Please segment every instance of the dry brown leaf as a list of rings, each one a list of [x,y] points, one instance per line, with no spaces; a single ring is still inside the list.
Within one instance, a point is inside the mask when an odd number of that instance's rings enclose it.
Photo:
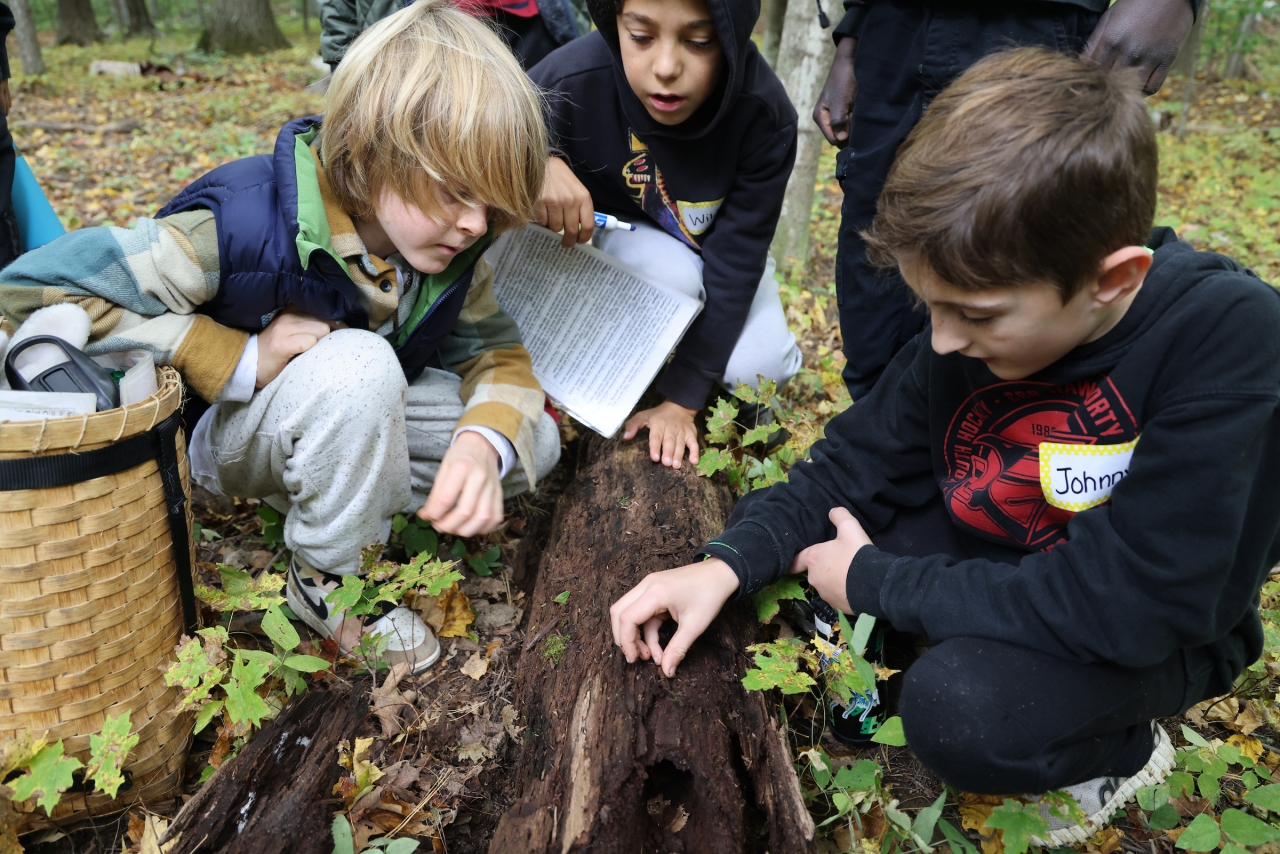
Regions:
[[[1004,854],[1004,847],[1000,831],[985,826],[986,821],[995,807],[1000,806],[1005,799],[1001,796],[978,795],[970,793],[962,793],[959,800],[958,809],[963,829],[975,831],[979,836],[983,854]]]
[[[411,665],[405,661],[391,666],[383,685],[371,691],[372,711],[381,724],[383,737],[390,737],[400,733],[405,729],[399,714],[405,711],[413,711],[412,703],[405,698],[398,689],[398,683],[411,671]]]
[[[1240,714],[1240,703],[1237,697],[1226,697],[1211,703],[1204,713],[1206,720],[1216,722],[1231,722]]]
[[[483,743],[477,741],[469,744],[462,745],[458,748],[457,757],[460,761],[467,761],[475,763],[481,762],[490,756]]]
[[[687,823],[689,818],[689,814],[682,805],[677,807],[676,814],[668,828],[669,832],[676,833],[681,831]]]
[[[485,658],[490,659],[497,650],[500,649],[503,644],[503,640],[493,640],[485,645]]]
[[[487,672],[489,664],[488,660],[481,657],[480,653],[476,651],[460,668],[460,672],[477,681],[481,679]]]
[[[519,622],[523,614],[523,610],[504,603],[493,603],[482,601],[475,604],[474,608],[476,616],[475,627],[477,631],[487,633],[494,633],[515,625]]]
[[[522,740],[520,734],[525,727],[516,725],[518,714],[512,705],[506,705],[501,712],[501,718],[503,726],[507,733],[516,744],[521,744]]]
[[[1233,729],[1238,729],[1241,734],[1248,736],[1266,723],[1258,712],[1256,702],[1249,699],[1233,721],[1226,725]]]
[[[231,733],[231,727],[218,727],[218,737],[212,749],[208,760],[209,764],[215,768],[219,768],[224,762],[232,747],[233,737]]]
[[[139,854],[166,854],[178,844],[178,839],[170,840],[161,845],[160,841],[169,825],[168,820],[148,813],[145,820],[145,825],[140,841]]]
[[[1227,743],[1239,749],[1243,755],[1248,757],[1256,763],[1262,756],[1265,748],[1260,740],[1245,734],[1236,734],[1231,736],[1227,739]]]

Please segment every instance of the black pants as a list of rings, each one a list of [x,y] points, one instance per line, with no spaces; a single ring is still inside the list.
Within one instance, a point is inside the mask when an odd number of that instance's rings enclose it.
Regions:
[[[1011,45],[1042,45],[1078,52],[1095,26],[1100,15],[1071,4],[1020,0],[878,0],[871,4],[856,47],[855,72],[858,86],[851,119],[849,141],[837,158],[837,174],[845,195],[839,237],[836,282],[846,365],[843,377],[855,400],[869,391],[895,353],[926,326],[928,316],[913,304],[912,296],[896,273],[885,274],[866,265],[866,246],[859,233],[870,226],[878,198],[897,149],[937,93],[982,56]]]
[[[0,114],[0,268],[5,267],[22,253],[17,221],[12,204],[12,191],[14,179],[16,159],[15,148],[6,117]]]
[[[1131,776],[1144,765],[1153,750],[1151,720],[1178,714],[1206,697],[1208,673],[1190,679],[1181,652],[1152,667],[1136,669],[1101,663],[1085,664],[1024,647],[978,637],[951,638],[933,646],[907,668],[898,709],[908,744],[921,762],[949,785],[966,791],[988,794],[1040,793],[1101,776]],[[978,557],[1015,563],[1024,552],[983,541],[954,527],[940,500],[921,509],[901,512],[886,530],[872,539],[879,548],[896,555],[921,557],[945,552],[960,560]],[[745,496],[730,518],[730,527],[765,489]]]

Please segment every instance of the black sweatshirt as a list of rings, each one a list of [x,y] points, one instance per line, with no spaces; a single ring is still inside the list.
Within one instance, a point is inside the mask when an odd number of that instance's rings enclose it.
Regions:
[[[874,541],[900,507],[918,507],[941,498],[953,524],[979,545],[969,559],[896,557],[869,546],[860,549],[848,570],[847,593],[852,610],[887,618],[895,627],[940,641],[957,636],[997,639],[1075,660],[1141,667],[1183,652],[1191,677],[1212,673],[1211,685],[1221,694],[1263,647],[1257,595],[1280,552],[1280,293],[1225,256],[1192,250],[1168,229],[1156,229],[1154,263],[1133,304],[1114,329],[1025,381],[1000,381],[977,359],[933,353],[927,329],[898,354],[870,394],[830,422],[809,463],[793,467],[789,480],[752,505],[742,521],[703,549],[734,567],[744,596],[779,578],[800,548],[835,537],[826,515],[833,506],[848,507]],[[1109,503],[1075,513],[1049,505],[1041,486],[1039,442],[1103,446],[1139,439],[1122,477],[1115,477]],[[1081,468],[1059,459],[1048,467],[1054,493],[1085,486]]]
[[[551,132],[557,149],[592,196],[596,209],[629,221],[641,214],[703,256],[706,305],[675,350],[675,356],[657,386],[662,395],[688,408],[701,408],[726,367],[762,275],[795,156],[797,115],[782,86],[749,38],[758,14],[758,1],[709,0],[726,64],[719,86],[692,117],[673,127],[654,122],[627,83],[620,59],[616,21],[597,21],[598,31],[558,48],[529,72],[535,83],[549,91]]]

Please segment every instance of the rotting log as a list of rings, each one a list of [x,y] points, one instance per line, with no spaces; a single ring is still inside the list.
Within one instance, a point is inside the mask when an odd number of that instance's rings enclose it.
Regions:
[[[223,852],[230,854],[331,854],[334,845],[331,833],[332,814],[338,806],[331,792],[340,774],[337,747],[341,739],[351,739],[369,711],[369,684],[364,681],[347,690],[314,690],[292,700],[279,715],[254,736],[234,758],[227,760],[177,815],[161,843],[178,840],[168,854]]]
[[[649,572],[689,562],[700,544],[721,530],[733,502],[723,483],[698,477],[690,465],[676,471],[649,462],[645,441],[623,444],[592,436],[583,442],[576,476],[559,501],[533,593],[527,643],[516,673],[516,707],[526,728],[516,770],[515,803],[502,818],[490,845],[490,854],[517,852],[627,852],[775,852],[810,852],[815,828],[803,803],[786,738],[762,693],[746,691],[741,683],[748,662],[745,650],[759,628],[745,604],[730,605],[694,645],[674,679],[667,680],[651,662],[628,665],[612,639],[608,610],[611,604]],[[557,635],[569,637],[557,663],[546,644]],[[566,605],[552,601],[564,590],[572,592]]]

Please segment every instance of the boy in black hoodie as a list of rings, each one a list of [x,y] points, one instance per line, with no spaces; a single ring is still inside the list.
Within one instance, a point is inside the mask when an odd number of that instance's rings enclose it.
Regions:
[[[798,370],[801,358],[783,312],[767,254],[795,156],[797,116],[785,92],[749,38],[759,14],[759,0],[587,0],[598,31],[558,49],[530,71],[532,79],[549,92],[551,128],[557,149],[550,159],[538,222],[556,231],[565,230],[565,247],[591,239],[596,209],[637,224],[637,232],[614,231],[597,238],[598,247],[706,301],[657,386],[667,401],[630,418],[623,432],[628,440],[647,425],[652,460],[678,467],[686,449],[696,464],[697,441],[693,417],[715,385],[757,384],[757,374],[784,384]]]
[[[867,237],[877,263],[894,264],[931,314],[931,327],[900,351],[871,393],[827,425],[825,440],[780,484],[740,502],[726,532],[703,548],[704,562],[649,575],[611,608],[614,635],[629,660],[652,658],[669,676],[727,599],[753,594],[788,571],[805,573],[822,598],[847,613],[868,613],[935,643],[907,671],[899,709],[909,746],[948,784],[979,793],[1039,793],[1068,787],[1089,817],[1083,826],[1050,819],[1049,845],[1080,843],[1139,787],[1158,781],[1173,764],[1171,742],[1153,721],[1225,692],[1263,647],[1257,596],[1280,548],[1280,294],[1234,261],[1181,244],[1169,228],[1150,231],[1156,203],[1157,144],[1137,86],[1101,69],[1039,47],[986,57],[940,94],[899,151]],[[657,630],[668,616],[680,625],[664,649]]]

